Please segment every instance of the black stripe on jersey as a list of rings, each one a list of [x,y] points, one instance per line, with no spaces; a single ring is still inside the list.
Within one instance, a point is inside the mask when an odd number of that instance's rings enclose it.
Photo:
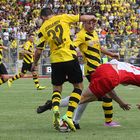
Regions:
[[[72,55],[73,58],[77,58],[77,55],[73,54]]]
[[[85,41],[92,40],[90,38],[86,37],[85,36]]]
[[[25,56],[24,59],[25,63],[26,62],[26,58],[30,63],[32,61]]]
[[[31,60],[32,58],[32,56],[28,54],[26,54],[25,57],[28,56]]]
[[[0,49],[0,63],[2,60],[2,51]]]
[[[0,55],[2,55],[2,51],[0,51]]]
[[[92,33],[86,32],[86,34],[92,37],[94,37]]]
[[[38,34],[39,39],[40,38],[44,35],[40,32],[39,34]]]
[[[32,52],[32,50],[30,49],[27,51]],[[28,47],[31,48],[32,48],[32,46]]]
[[[95,48],[88,46],[87,50],[88,49],[89,50],[97,53],[100,54],[99,50]]]
[[[45,41],[44,41],[38,45],[37,48],[43,48],[45,43]]]
[[[71,45],[70,46],[70,50],[75,50],[75,47]]]
[[[97,66],[89,62],[87,62],[87,65],[92,68],[95,69],[97,68]]]
[[[85,54],[85,58],[86,57],[93,60],[98,61],[96,62],[100,63],[100,59],[94,56],[90,55],[86,53],[83,54]]]

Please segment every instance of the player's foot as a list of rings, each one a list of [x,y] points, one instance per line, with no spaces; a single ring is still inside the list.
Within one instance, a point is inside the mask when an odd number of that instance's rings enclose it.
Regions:
[[[11,87],[13,82],[12,79],[8,79],[7,84],[8,82],[8,87]]]
[[[44,112],[48,110],[51,110],[52,108],[52,101],[51,100],[47,100],[47,102],[43,105],[38,107],[37,110],[38,115],[39,114]]]
[[[66,114],[62,117],[62,120],[67,123],[69,127],[72,131],[76,131],[76,129],[72,120],[73,119],[68,118]]]
[[[104,126],[113,127],[120,127],[122,125],[118,124],[120,123],[114,122],[113,121],[108,123],[106,122],[105,121]]]
[[[47,87],[43,86],[39,86],[38,88],[37,86],[37,90],[43,90]]]
[[[74,125],[76,129],[81,129],[79,123],[75,123],[73,120]]]
[[[58,130],[59,130],[60,124],[60,114],[58,110],[54,110],[53,113],[53,124],[55,129]]]

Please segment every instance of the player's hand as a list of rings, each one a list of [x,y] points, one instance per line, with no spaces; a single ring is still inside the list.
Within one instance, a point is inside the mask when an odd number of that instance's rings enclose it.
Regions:
[[[119,104],[122,109],[125,110],[130,110],[131,109],[131,105],[126,103],[122,103],[124,104]]]
[[[38,71],[38,66],[33,63],[31,69],[32,73],[34,71]]]
[[[120,59],[120,57],[119,53],[113,53],[112,56],[112,58],[114,58],[118,60]]]
[[[139,110],[140,110],[140,104],[138,104],[136,105]]]

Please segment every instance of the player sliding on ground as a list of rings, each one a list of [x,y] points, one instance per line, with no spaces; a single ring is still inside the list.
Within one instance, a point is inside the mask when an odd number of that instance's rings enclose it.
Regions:
[[[95,101],[99,99],[97,98],[101,98],[105,96],[111,97],[112,99],[116,101],[123,110],[128,110],[131,108],[130,104],[125,103],[122,99],[118,97],[115,93],[111,93],[110,91],[120,84],[129,85],[133,85],[140,86],[140,68],[124,62],[120,62],[116,60],[113,60],[108,63],[104,64],[103,64],[96,69],[95,74],[94,72],[91,76],[91,81],[88,87],[83,93],[81,97],[80,104],[87,102]],[[138,108],[140,108],[140,106],[138,103]]]

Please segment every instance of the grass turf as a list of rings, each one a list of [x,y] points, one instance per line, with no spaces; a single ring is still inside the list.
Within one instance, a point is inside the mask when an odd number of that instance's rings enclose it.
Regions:
[[[140,139],[140,132],[139,134],[140,126],[140,111],[136,108],[135,104],[140,103],[140,91],[138,87],[130,86],[120,86],[115,90],[119,93],[120,97],[124,98],[128,103],[132,104],[132,109],[129,111],[124,111],[113,101],[114,109],[114,115],[113,119],[121,124],[121,127],[117,128],[110,128],[104,126],[104,116],[102,108],[102,102],[94,102],[89,104],[81,120],[80,124],[82,129],[75,132],[66,133],[62,133],[58,132],[53,128],[52,123],[52,112],[50,111],[44,113],[40,115],[36,113],[36,109],[39,105],[43,104],[46,100],[51,98],[52,88],[51,84],[50,79],[40,79],[41,84],[42,86],[47,85],[47,90],[37,91],[35,88],[32,79],[19,79],[13,83],[12,87],[8,88],[6,83],[0,86],[0,140],[86,140],[84,139],[91,140],[125,140],[123,139],[132,140],[136,140]],[[72,87],[69,83],[65,83],[62,95],[64,97],[68,95],[72,91]],[[61,115],[65,114],[66,108],[61,108]],[[87,83],[85,79],[84,86],[86,87]]]

